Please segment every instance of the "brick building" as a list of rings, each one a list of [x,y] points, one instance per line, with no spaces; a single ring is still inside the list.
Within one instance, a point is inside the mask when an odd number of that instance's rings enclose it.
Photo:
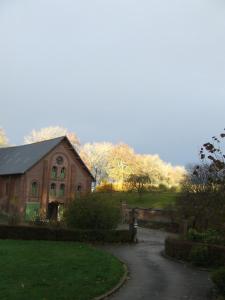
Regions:
[[[35,214],[40,213],[45,217],[52,219],[56,219],[62,207],[67,205],[69,201],[77,197],[81,194],[90,192],[92,183],[94,179],[92,175],[74,148],[66,137],[61,137],[41,142],[14,147],[0,148],[0,209],[8,213],[18,213],[28,219],[34,218]]]

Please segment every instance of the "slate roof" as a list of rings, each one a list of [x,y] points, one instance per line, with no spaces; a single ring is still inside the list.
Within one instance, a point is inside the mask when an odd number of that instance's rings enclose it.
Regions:
[[[6,147],[0,148],[0,176],[2,175],[23,174],[52,150],[61,142],[65,139],[69,142],[72,147],[73,147],[69,141],[65,136],[60,137],[44,141],[20,146]],[[75,149],[73,148],[77,158],[88,173],[94,179],[92,175],[84,163],[79,156]]]

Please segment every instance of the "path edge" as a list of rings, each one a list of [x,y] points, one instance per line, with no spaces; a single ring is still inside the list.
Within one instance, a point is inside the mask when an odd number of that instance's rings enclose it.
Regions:
[[[166,254],[164,250],[160,252],[161,256],[167,259],[184,265],[194,270],[197,270],[206,272],[210,272],[210,268],[206,268],[198,266],[196,266],[187,261],[178,259],[173,257]]]

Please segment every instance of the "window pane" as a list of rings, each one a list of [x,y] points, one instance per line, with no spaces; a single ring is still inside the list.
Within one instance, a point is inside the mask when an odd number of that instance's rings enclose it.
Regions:
[[[63,179],[65,178],[65,170],[64,166],[61,170],[60,178]]]
[[[65,186],[66,185],[62,184],[60,186],[60,196],[64,196],[65,194]]]
[[[38,186],[37,182],[33,182],[31,188],[31,192],[32,196],[35,196],[33,197],[37,196],[38,192]]]
[[[57,167],[53,166],[55,167],[52,167],[51,177],[53,178],[57,178]]]
[[[52,196],[56,196],[56,184],[54,183],[52,183],[50,187],[50,195]]]

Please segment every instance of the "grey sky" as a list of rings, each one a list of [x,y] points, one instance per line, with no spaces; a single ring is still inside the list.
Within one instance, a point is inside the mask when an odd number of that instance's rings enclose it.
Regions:
[[[211,136],[221,131],[225,125],[225,0],[81,0],[0,0],[0,125],[4,127],[12,143],[22,143],[24,135],[28,134],[33,128],[39,128],[51,125],[61,125],[77,133],[82,142],[93,141],[123,141],[134,147],[136,151],[143,153],[157,153],[165,160],[177,164],[185,164],[196,159],[199,146]]]

